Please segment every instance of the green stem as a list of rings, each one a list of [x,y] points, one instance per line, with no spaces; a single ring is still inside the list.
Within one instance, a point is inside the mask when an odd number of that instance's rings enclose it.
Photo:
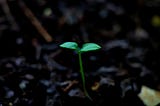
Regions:
[[[88,93],[86,89],[85,78],[84,72],[83,69],[82,61],[81,52],[78,52],[79,59],[80,71],[81,76],[83,85],[83,88],[85,96],[86,96],[91,100],[92,100]]]

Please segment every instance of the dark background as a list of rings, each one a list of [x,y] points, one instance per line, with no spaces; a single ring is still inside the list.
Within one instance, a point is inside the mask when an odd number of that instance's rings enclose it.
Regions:
[[[3,106],[27,106],[55,106],[74,105],[71,103],[75,100],[75,103],[81,103],[98,106],[102,106],[108,104],[117,105],[110,101],[116,101],[124,106],[139,105],[144,105],[137,95],[140,91],[142,85],[145,85],[156,90],[160,90],[160,74],[159,70],[160,60],[160,12],[159,13],[160,3],[158,0],[0,0],[0,103]],[[67,41],[72,41],[77,42],[80,46],[85,43],[92,42],[99,44],[102,48],[100,50],[82,54],[84,68],[86,75],[87,88],[95,100],[98,100],[94,103],[89,104],[87,100],[76,99],[74,98],[77,94],[73,93],[69,94],[71,90],[81,88],[81,79],[79,73],[79,66],[76,52],[60,48],[59,45]],[[68,84],[68,81],[72,84],[74,80],[78,81],[79,83],[72,86],[67,91],[61,90],[69,85],[62,84],[64,83]],[[48,41],[44,38],[45,33],[41,31],[44,29],[53,40]],[[91,88],[97,81],[101,86],[95,91],[91,89]],[[103,76],[107,81],[103,83],[102,78]],[[42,24],[42,29],[39,29],[40,25],[38,23]],[[114,82],[114,86],[111,84],[110,80]],[[81,94],[77,97],[83,98]],[[136,88],[132,88],[135,83]],[[82,91],[77,93],[83,93],[83,89]],[[32,15],[26,16],[31,13]]]

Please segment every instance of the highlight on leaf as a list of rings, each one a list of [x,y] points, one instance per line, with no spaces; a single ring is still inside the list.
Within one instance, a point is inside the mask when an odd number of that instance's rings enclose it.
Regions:
[[[97,44],[93,43],[87,43],[83,44],[83,45],[80,51],[83,52],[85,52],[97,50],[101,48],[102,47]]]
[[[76,50],[78,48],[78,44],[75,42],[66,42],[62,44],[61,43],[60,47],[70,49]]]

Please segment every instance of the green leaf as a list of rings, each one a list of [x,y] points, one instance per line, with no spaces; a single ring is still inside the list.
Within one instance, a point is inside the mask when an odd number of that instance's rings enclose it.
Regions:
[[[66,42],[62,44],[61,43],[60,47],[70,49],[74,49],[75,51],[78,47],[78,44],[75,42]]]
[[[97,50],[101,48],[98,44],[92,43],[87,43],[83,44],[83,45],[80,51],[81,52],[85,52]]]

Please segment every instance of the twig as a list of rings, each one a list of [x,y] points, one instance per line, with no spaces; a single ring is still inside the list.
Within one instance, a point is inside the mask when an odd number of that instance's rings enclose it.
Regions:
[[[24,13],[31,22],[35,27],[38,31],[44,38],[47,42],[51,42],[53,40],[51,36],[41,24],[37,18],[36,18],[32,12],[25,4],[22,0],[19,0],[18,4],[19,2],[19,5]]]
[[[15,20],[10,11],[10,9],[6,0],[0,0],[0,4],[3,10],[8,21],[11,25],[11,29],[15,30],[19,30],[19,28]]]

